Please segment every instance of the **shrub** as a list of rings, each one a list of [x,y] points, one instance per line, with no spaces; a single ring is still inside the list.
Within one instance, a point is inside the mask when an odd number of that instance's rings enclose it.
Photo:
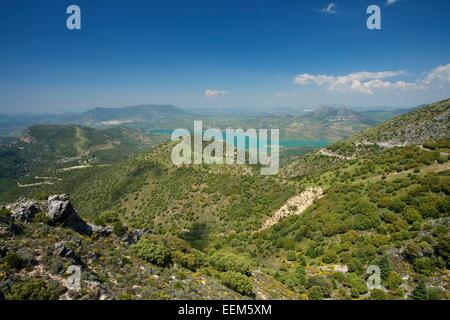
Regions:
[[[191,249],[193,250],[189,253],[184,253],[180,251],[176,251],[173,253],[174,259],[184,267],[190,270],[195,270],[205,264],[205,254],[195,249]]]
[[[6,256],[3,261],[4,267],[5,265],[6,270],[15,269],[19,270],[25,267],[26,262],[22,259],[21,255],[20,257],[17,253],[12,252],[7,255]]]
[[[117,212],[109,210],[101,213],[97,216],[95,217],[94,222],[96,225],[105,226],[108,224],[112,224],[117,222],[119,221]]]
[[[154,243],[147,239],[142,239],[137,242],[133,247],[139,257],[149,262],[162,266],[166,265],[170,260],[171,258],[169,250],[164,246],[159,244]]]
[[[361,275],[362,274],[364,270],[364,266],[362,262],[359,260],[355,258],[352,258],[349,262],[348,264],[349,272],[359,274],[357,275]]]
[[[344,284],[350,288],[352,292],[352,297],[358,297],[360,293],[361,294],[365,294],[368,291],[366,282],[355,274],[351,273],[347,273],[345,281],[344,279]]]
[[[427,288],[424,282],[423,281],[419,281],[418,285],[413,290],[411,295],[412,299],[417,300],[426,300],[427,298]]]
[[[118,236],[118,237],[122,237],[126,232],[127,230],[124,225],[120,222],[115,222],[113,226],[113,230],[114,234]]]
[[[220,250],[213,254],[210,258],[210,264],[215,268],[220,271],[232,271],[241,273],[246,275],[250,275],[251,271],[251,265],[248,259],[246,258],[228,251]]]
[[[313,286],[307,290],[309,300],[323,300],[324,298],[323,292],[321,287],[317,286]]]
[[[446,294],[444,290],[438,288],[434,288],[432,287],[427,289],[427,300],[445,300],[446,298]]]
[[[433,264],[430,258],[426,257],[422,257],[424,258],[419,258],[414,261],[414,270],[417,272],[422,274],[426,276],[430,276],[433,272],[434,268]]]
[[[296,251],[290,250],[289,250],[287,254],[287,260],[290,261],[295,261],[297,258],[295,252]]]
[[[22,282],[14,283],[10,289],[10,290],[6,292],[5,297],[8,300],[54,300],[58,299],[60,295],[65,291],[57,282],[47,282],[41,279],[29,279]]]
[[[375,289],[370,292],[370,300],[387,300],[388,298],[387,294],[382,290],[378,289]]]
[[[396,289],[402,284],[403,280],[397,273],[393,272],[391,272],[386,280],[385,284],[388,289],[390,290],[394,290]]]
[[[325,251],[322,258],[323,262],[328,263],[332,263],[337,261],[338,259],[336,252],[332,250],[328,249],[329,250],[325,250]]]
[[[221,279],[223,284],[233,290],[234,290],[239,293],[244,295],[248,295],[252,294],[253,288],[253,286],[251,278],[238,272],[231,271],[227,271],[221,275]]]

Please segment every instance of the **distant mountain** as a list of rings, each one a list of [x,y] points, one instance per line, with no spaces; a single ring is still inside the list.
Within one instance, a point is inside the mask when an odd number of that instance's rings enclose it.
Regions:
[[[69,113],[64,113],[60,114],[48,114],[30,115],[26,114],[10,115],[0,115],[0,136],[20,136],[23,132],[24,129],[30,126],[38,124],[56,124],[67,123],[73,121],[77,116],[77,114]]]
[[[346,107],[341,108],[337,108],[329,107],[324,106],[303,115],[302,118],[319,122],[323,123],[334,122],[351,122],[367,124],[372,124],[373,122],[372,120],[356,111]]]
[[[177,107],[169,105],[140,105],[136,106],[132,106],[119,108],[95,108],[87,111],[78,116],[75,120],[75,122],[90,126],[106,126],[122,124],[125,125],[135,125],[148,127],[153,126],[164,126],[190,117],[189,113]]]
[[[0,135],[7,136],[20,136],[25,128],[37,124],[77,124],[92,127],[108,127],[120,125],[129,127],[145,129],[158,128],[176,128],[185,126],[192,123],[193,115],[179,108],[169,105],[140,105],[118,108],[104,108],[98,107],[79,114],[72,113],[58,114],[28,115],[0,115]]]

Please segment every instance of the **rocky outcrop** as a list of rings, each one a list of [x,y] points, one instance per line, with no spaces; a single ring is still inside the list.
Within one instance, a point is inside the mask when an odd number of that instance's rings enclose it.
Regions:
[[[60,195],[53,195],[48,198],[48,208],[47,217],[50,223],[61,223],[65,226],[70,228],[79,233],[86,235],[91,235],[93,231],[91,226],[89,225],[83,220],[81,218],[73,207],[67,195],[62,194]]]
[[[282,219],[292,215],[299,215],[305,211],[316,199],[320,198],[323,194],[323,189],[320,187],[312,187],[307,189],[301,193],[289,199],[286,204],[276,211],[274,213],[271,217],[264,221],[263,226],[258,230],[261,231],[267,229],[271,227],[277,223]]]
[[[50,222],[62,222],[66,220],[70,216],[76,213],[72,205],[69,200],[68,196],[64,194],[59,195],[55,195],[49,196],[48,201],[48,209],[47,216]]]
[[[17,220],[24,222],[28,222],[32,220],[36,214],[42,211],[42,209],[36,202],[21,198],[15,203],[11,206],[11,213],[12,211],[11,217],[12,219]]]

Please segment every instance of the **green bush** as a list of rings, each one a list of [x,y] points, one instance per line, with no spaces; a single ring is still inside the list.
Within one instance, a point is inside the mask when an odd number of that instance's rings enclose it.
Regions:
[[[397,273],[393,272],[391,272],[385,282],[385,286],[390,290],[394,290],[398,288],[402,284],[403,280]]]
[[[321,287],[317,286],[313,286],[307,290],[308,298],[311,300],[322,300],[324,299],[324,295]]]
[[[364,270],[364,266],[362,262],[359,260],[355,258],[351,258],[348,264],[349,272],[359,274],[357,275],[361,275],[362,274]]]
[[[21,282],[14,283],[10,289],[10,290],[5,293],[5,298],[8,300],[57,300],[60,295],[64,293],[64,289],[56,282],[47,282],[41,279],[28,279],[28,280]]]
[[[204,265],[205,261],[205,254],[195,249],[192,249],[192,251],[188,253],[184,253],[180,251],[174,251],[173,256],[174,260],[181,264],[184,267],[188,269],[193,271],[200,267]]]
[[[426,300],[427,298],[427,288],[424,282],[423,281],[419,281],[418,285],[415,287],[411,294],[412,299],[417,300]]]
[[[228,251],[220,250],[215,253],[211,256],[209,260],[211,265],[215,268],[220,271],[232,271],[241,273],[247,275],[251,275],[251,265],[250,261],[246,258]]]
[[[94,218],[94,223],[97,225],[104,226],[118,222],[119,220],[117,212],[110,210],[106,211],[104,211],[98,215]]]
[[[221,279],[223,284],[233,290],[234,290],[239,293],[244,295],[248,295],[252,294],[253,290],[253,286],[251,278],[238,272],[231,271],[227,271],[221,275]]]
[[[424,258],[419,258],[414,261],[414,270],[417,272],[422,274],[426,276],[430,276],[433,272],[434,271],[434,267],[432,262],[430,258],[426,257],[422,257]]]
[[[6,270],[15,269],[19,270],[25,267],[26,263],[23,258],[16,253],[13,252],[6,255],[2,262]]]
[[[370,292],[370,300],[388,300],[388,297],[386,293],[382,290],[379,289],[375,289]]]
[[[118,237],[122,237],[126,233],[127,229],[125,227],[122,223],[118,221],[119,222],[115,222],[113,226],[113,230],[114,234],[118,236]]]
[[[163,245],[154,243],[149,240],[144,238],[140,240],[133,247],[139,257],[147,261],[157,265],[163,266],[170,262],[171,258],[170,251]]]
[[[350,287],[352,293],[352,297],[357,297],[360,295],[358,294],[363,294],[367,293],[368,290],[366,282],[355,274],[353,273],[348,273],[344,281],[344,285]]]

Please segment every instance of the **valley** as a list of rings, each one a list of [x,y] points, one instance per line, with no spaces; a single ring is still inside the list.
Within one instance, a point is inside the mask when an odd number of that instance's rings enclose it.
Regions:
[[[0,293],[5,297],[26,297],[36,291],[51,298],[82,299],[447,299],[450,291],[448,264],[450,243],[449,230],[450,214],[449,120],[450,100],[444,100],[395,117],[381,123],[349,109],[322,108],[299,115],[248,115],[238,118],[214,119],[204,115],[203,122],[220,129],[238,124],[245,128],[281,128],[281,168],[276,176],[260,176],[258,165],[173,165],[170,155],[175,142],[170,141],[167,130],[192,126],[191,115],[182,113],[176,119],[171,118],[176,110],[150,109],[94,110],[81,116],[83,124],[36,125],[25,130],[25,134],[2,145],[0,202],[4,205],[0,218],[1,280]],[[77,215],[90,226],[91,234],[82,234],[72,227],[69,220],[54,221],[49,214],[52,195],[67,194]],[[68,289],[62,280],[69,265],[81,265],[83,270],[81,291]],[[367,268],[371,265],[380,266],[381,287],[374,289],[367,286]],[[55,254],[55,246],[61,242],[72,254]],[[150,114],[151,125],[144,121],[137,123],[136,110],[140,118]],[[29,199],[38,210],[34,210],[20,198]]]

